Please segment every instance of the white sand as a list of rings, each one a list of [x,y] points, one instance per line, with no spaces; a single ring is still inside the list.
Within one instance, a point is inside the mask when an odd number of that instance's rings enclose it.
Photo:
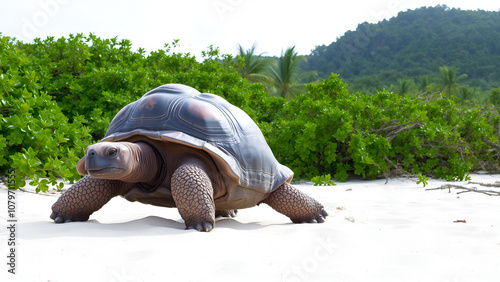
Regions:
[[[291,224],[287,218],[264,205],[240,211],[236,219],[218,219],[214,231],[207,233],[184,230],[184,224],[176,210],[132,203],[120,198],[115,198],[93,215],[88,222],[56,224],[49,219],[51,205],[56,201],[57,195],[47,196],[17,191],[17,240],[16,275],[9,275],[7,262],[8,248],[6,239],[10,236],[7,226],[7,190],[3,187],[0,191],[0,254],[2,258],[0,273],[1,281],[193,281],[444,281],[500,281],[500,198],[476,193],[455,194],[459,190],[445,190],[429,191],[409,180],[391,179],[386,185],[385,180],[367,181],[351,181],[332,187],[315,187],[303,184],[298,187],[324,204],[330,215],[324,224]],[[500,175],[473,175],[473,180],[490,183],[500,180]],[[427,188],[439,187],[445,181],[431,180]],[[464,219],[467,223],[453,223]]]

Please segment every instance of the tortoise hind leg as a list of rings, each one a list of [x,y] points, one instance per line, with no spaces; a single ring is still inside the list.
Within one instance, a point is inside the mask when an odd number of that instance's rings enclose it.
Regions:
[[[122,189],[124,188],[124,182],[116,180],[99,179],[89,176],[85,176],[77,182],[65,192],[63,193],[52,207],[52,213],[49,217],[57,223],[63,223],[73,221],[87,221],[90,215],[94,212],[98,210],[112,198],[120,194]]]
[[[322,205],[314,199],[305,194],[287,183],[284,183],[274,191],[264,200],[262,202],[267,204],[277,211],[287,216],[295,223],[321,223],[325,221],[325,218],[328,214]]]
[[[215,222],[215,206],[213,196],[213,188],[209,177],[201,167],[194,163],[189,163],[183,165],[176,169],[172,177],[171,187],[172,195],[179,212],[185,223],[187,229],[194,229],[207,232],[213,229]]]

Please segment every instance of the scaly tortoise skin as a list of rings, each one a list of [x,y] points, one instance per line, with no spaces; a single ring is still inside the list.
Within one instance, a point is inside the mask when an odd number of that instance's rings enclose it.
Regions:
[[[297,223],[306,222],[324,222],[327,213],[320,203],[290,185],[294,173],[277,161],[258,127],[248,115],[219,96],[200,92],[188,86],[177,84],[166,84],[148,92],[138,100],[124,107],[111,122],[105,137],[99,142],[88,147],[84,156],[77,165],[77,171],[85,176],[65,192],[52,207],[51,218],[57,223],[76,221],[86,221],[92,213],[98,210],[113,197],[120,196],[128,200],[164,207],[177,207],[188,229],[203,231],[212,231],[217,216],[234,217],[237,209],[242,209],[265,203]]]

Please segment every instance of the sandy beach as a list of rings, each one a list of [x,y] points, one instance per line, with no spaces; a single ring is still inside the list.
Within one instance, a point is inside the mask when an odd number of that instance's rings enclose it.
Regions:
[[[8,214],[8,192],[4,185],[0,190],[1,253],[3,261],[0,273],[1,281],[203,281],[463,281],[500,281],[500,198],[472,192],[459,194],[457,189],[425,191],[449,183],[442,180],[431,180],[426,188],[408,179],[381,179],[368,181],[354,180],[328,187],[317,187],[307,184],[295,185],[322,203],[330,215],[324,224],[292,224],[289,219],[265,205],[239,211],[236,218],[217,219],[214,231],[207,233],[184,229],[184,224],[177,210],[132,203],[117,197],[93,214],[88,222],[56,224],[50,220],[51,206],[57,199],[58,193],[48,195],[15,191],[15,275],[8,272],[10,251],[9,240],[12,236]],[[472,180],[489,184],[500,180],[500,176],[473,174]],[[453,182],[469,187],[479,187],[465,182]]]

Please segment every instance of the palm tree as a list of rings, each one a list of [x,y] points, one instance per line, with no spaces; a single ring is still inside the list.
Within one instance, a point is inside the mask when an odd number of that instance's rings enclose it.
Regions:
[[[402,96],[406,94],[410,91],[411,85],[410,81],[406,79],[401,79],[399,80],[398,89],[398,94]]]
[[[461,101],[462,102],[466,102],[467,100],[471,100],[472,98],[475,94],[475,89],[473,89],[466,87],[460,87],[458,90],[458,95]]]
[[[306,58],[297,54],[294,49],[296,46],[288,48],[284,53],[283,50],[281,56],[278,60],[277,66],[271,70],[270,76],[274,82],[274,93],[282,97],[288,98],[298,94],[305,89],[303,82],[305,78],[312,76],[315,72],[302,73],[299,67],[299,63],[306,60]]]
[[[429,83],[428,76],[425,75],[420,78],[420,79],[418,87],[420,92],[423,93],[427,92],[429,89]]]
[[[272,66],[276,65],[276,61],[272,59],[266,59],[262,57],[263,53],[256,55],[255,51],[256,49],[256,44],[254,43],[250,49],[244,50],[242,46],[238,44],[239,48],[239,56],[243,58],[244,64],[238,70],[242,77],[245,78],[251,82],[259,82],[265,85],[272,85],[272,78],[268,74],[269,68],[270,70]]]
[[[500,107],[500,88],[495,88],[490,91],[489,98],[488,97],[489,102],[498,107]]]
[[[439,68],[441,72],[441,87],[442,85],[444,91],[449,95],[451,95],[454,91],[458,85],[458,81],[467,77],[467,75],[463,74],[457,77],[456,74],[457,69],[454,67],[443,66]]]

